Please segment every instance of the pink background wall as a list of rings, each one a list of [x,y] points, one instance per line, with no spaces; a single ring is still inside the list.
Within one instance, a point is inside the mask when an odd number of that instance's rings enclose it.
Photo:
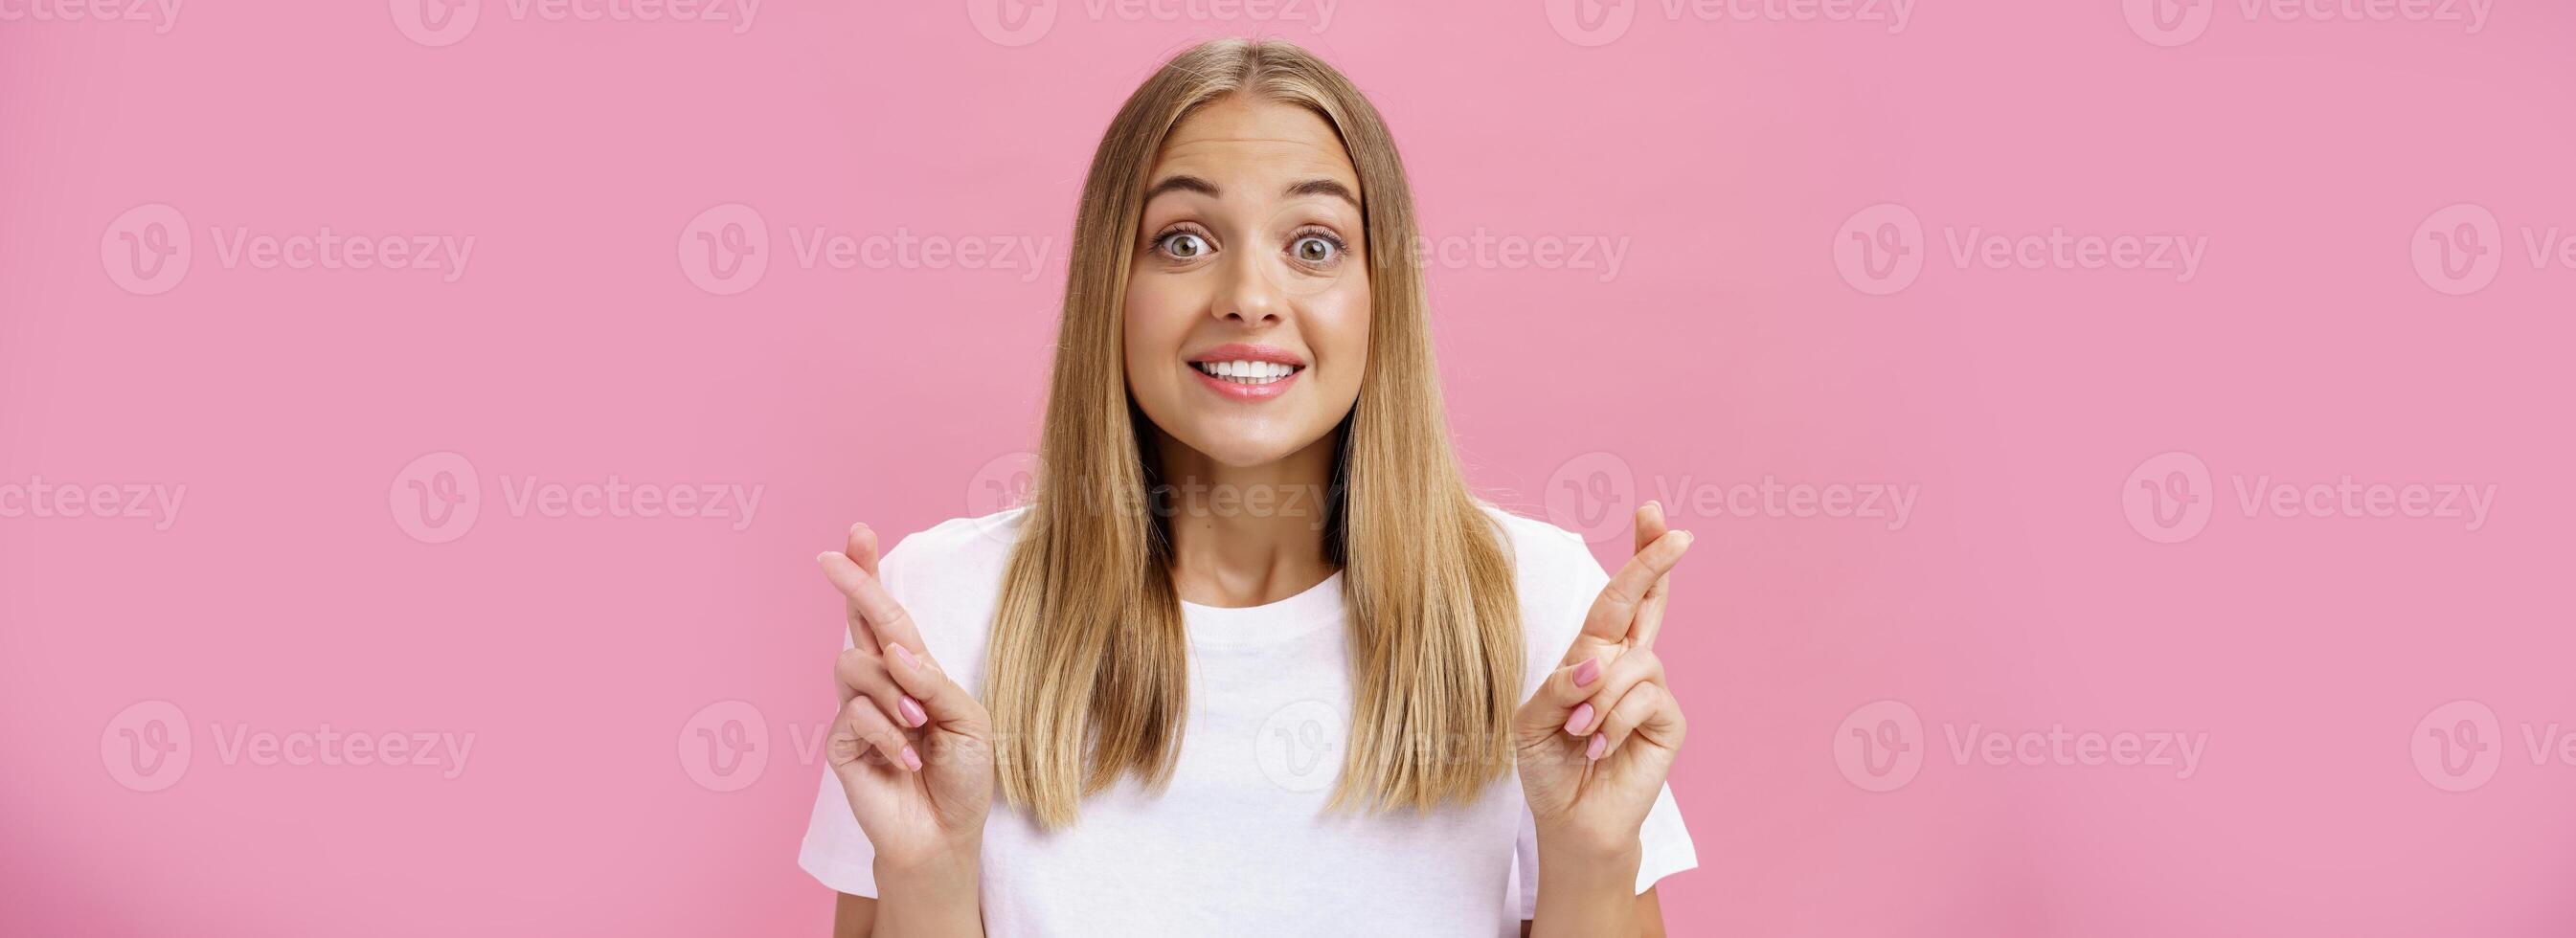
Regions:
[[[1259,32],[1302,41],[1347,69],[1390,116],[1438,253],[1431,281],[1455,428],[1481,486],[1571,526],[1658,495],[1704,540],[1681,574],[1664,645],[1694,732],[1673,780],[1703,861],[1664,890],[1680,934],[2565,934],[2576,930],[2575,681],[2569,681],[2567,417],[2576,266],[2566,5],[2472,0],[2292,7],[2136,2],[1603,4],[1131,3],[726,4],[645,20],[508,0],[143,6],[140,21],[64,20],[64,0],[0,5],[0,850],[0,932],[815,934],[829,897],[794,867],[841,627],[809,558],[858,518],[895,532],[986,509],[1033,433],[1077,182],[1110,111],[1157,60],[1198,37]]]

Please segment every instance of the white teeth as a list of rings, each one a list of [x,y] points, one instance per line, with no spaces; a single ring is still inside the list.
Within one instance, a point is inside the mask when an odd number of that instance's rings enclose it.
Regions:
[[[1236,360],[1228,361],[1193,363],[1193,367],[1205,373],[1233,383],[1255,385],[1272,383],[1295,373],[1298,369],[1294,366],[1279,363]]]

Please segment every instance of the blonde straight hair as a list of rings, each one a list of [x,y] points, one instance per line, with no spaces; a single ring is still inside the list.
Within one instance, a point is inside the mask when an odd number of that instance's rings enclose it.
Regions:
[[[1339,426],[1341,454],[1325,502],[1327,554],[1343,566],[1355,690],[1347,752],[1332,808],[1379,811],[1471,801],[1510,764],[1506,722],[1516,707],[1525,658],[1513,578],[1501,535],[1465,484],[1448,433],[1416,258],[1417,223],[1399,154],[1379,114],[1344,75],[1291,43],[1224,39],[1197,46],[1170,60],[1125,101],[1096,150],[1080,200],[1035,486],[1006,570],[986,663],[984,695],[1002,746],[997,770],[1003,796],[1052,830],[1074,822],[1080,801],[1130,773],[1157,790],[1170,781],[1188,711],[1187,643],[1171,572],[1168,520],[1154,509],[1150,425],[1128,397],[1122,339],[1125,286],[1138,240],[1145,178],[1166,137],[1194,108],[1241,93],[1309,109],[1335,127],[1359,175],[1371,282],[1369,353],[1355,409]]]

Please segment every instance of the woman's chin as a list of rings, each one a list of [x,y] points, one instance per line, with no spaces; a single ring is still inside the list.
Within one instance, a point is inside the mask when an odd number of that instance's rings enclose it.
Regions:
[[[1195,421],[1199,432],[1174,435],[1182,443],[1216,463],[1228,468],[1246,469],[1276,464],[1312,444],[1331,428],[1327,427],[1310,437],[1282,430],[1274,420],[1237,418],[1217,418]]]

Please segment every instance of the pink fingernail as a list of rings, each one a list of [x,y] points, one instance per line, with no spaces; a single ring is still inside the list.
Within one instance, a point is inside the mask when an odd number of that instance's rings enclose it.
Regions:
[[[888,642],[890,646],[907,667],[918,669],[920,663],[909,650],[900,644]]]
[[[908,769],[916,772],[921,769],[922,763],[913,746],[907,745],[901,751],[901,756]],[[1598,748],[1597,737],[1596,738],[1596,749]]]
[[[908,695],[900,697],[898,708],[908,727],[918,728],[926,724],[926,713],[920,704]]]
[[[1598,658],[1592,658],[1587,660],[1577,667],[1573,675],[1573,680],[1577,687],[1583,687],[1587,686],[1597,679],[1600,671],[1600,662]]]
[[[1578,706],[1573,712],[1565,726],[1565,731],[1570,735],[1579,734],[1588,724],[1594,712],[1592,705],[1587,702]]]
[[[1606,747],[1606,738],[1600,734],[1594,734],[1587,748],[1587,760],[1598,760]]]

